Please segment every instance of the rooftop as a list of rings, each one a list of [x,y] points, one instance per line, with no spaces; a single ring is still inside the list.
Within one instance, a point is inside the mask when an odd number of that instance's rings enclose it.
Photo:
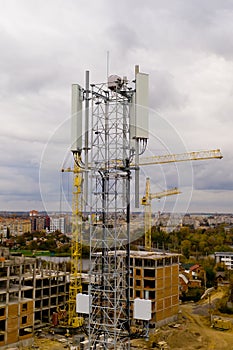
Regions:
[[[164,252],[146,251],[135,251],[131,250],[130,253],[130,257],[151,259],[156,260],[163,258],[176,257],[181,256],[181,254],[175,253]],[[121,255],[125,256],[126,255],[126,251],[122,250],[117,250],[119,251],[112,251],[108,253],[113,255],[116,253],[117,255]],[[101,253],[96,253],[99,255],[101,255]]]

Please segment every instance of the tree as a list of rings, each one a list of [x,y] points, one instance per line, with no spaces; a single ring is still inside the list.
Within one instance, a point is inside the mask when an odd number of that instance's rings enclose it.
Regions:
[[[196,287],[194,288],[189,288],[187,292],[182,294],[181,298],[182,300],[183,301],[191,301],[191,300],[195,302],[199,301],[204,291],[204,290],[205,289]]]
[[[216,273],[215,272],[212,267],[206,267],[205,271],[206,277],[206,287],[209,288],[215,286]]]
[[[189,259],[191,248],[191,242],[188,240],[183,240],[181,243],[181,250],[183,255],[188,259]]]
[[[37,241],[33,240],[34,241],[31,241],[28,247],[29,249],[33,251],[33,250],[37,250],[38,248],[38,246]]]

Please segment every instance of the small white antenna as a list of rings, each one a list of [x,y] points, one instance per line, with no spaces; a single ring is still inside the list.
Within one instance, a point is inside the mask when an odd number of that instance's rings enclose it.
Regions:
[[[108,81],[109,73],[109,51],[107,51],[106,58],[106,68],[107,80],[105,81]]]

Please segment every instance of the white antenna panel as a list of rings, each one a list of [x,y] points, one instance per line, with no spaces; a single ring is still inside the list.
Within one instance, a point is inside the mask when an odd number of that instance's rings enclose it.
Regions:
[[[89,314],[90,310],[90,296],[85,294],[79,293],[76,296],[76,312],[79,313]]]
[[[148,139],[148,123],[149,115],[148,106],[149,84],[149,75],[144,73],[136,73],[136,95],[134,100],[135,104],[134,108],[132,108],[131,119],[131,138],[142,139]]]
[[[152,312],[151,311],[152,307],[151,300],[143,299],[136,298],[134,301],[134,319],[149,321],[152,317],[151,316]]]
[[[82,90],[80,85],[76,84],[72,84],[72,96],[71,117],[71,151],[78,151],[82,149]]]

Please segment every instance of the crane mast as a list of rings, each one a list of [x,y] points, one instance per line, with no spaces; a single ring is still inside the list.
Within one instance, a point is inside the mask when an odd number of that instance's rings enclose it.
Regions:
[[[150,180],[148,177],[146,180],[146,185],[145,196],[143,196],[141,200],[141,204],[145,207],[144,210],[144,222],[145,242],[145,249],[150,251],[151,247],[151,233],[152,221],[152,217],[151,213],[152,209],[151,203],[152,199],[159,199],[163,197],[173,195],[180,194],[181,192],[176,188],[171,189],[153,194],[150,191]]]
[[[68,326],[73,328],[77,328],[83,326],[83,317],[77,314],[76,309],[76,295],[82,292],[81,271],[82,273],[82,201],[82,187],[83,179],[81,170],[78,165],[74,162],[73,179],[73,186],[72,209],[72,232],[71,255],[71,270],[69,290],[68,311]]]

